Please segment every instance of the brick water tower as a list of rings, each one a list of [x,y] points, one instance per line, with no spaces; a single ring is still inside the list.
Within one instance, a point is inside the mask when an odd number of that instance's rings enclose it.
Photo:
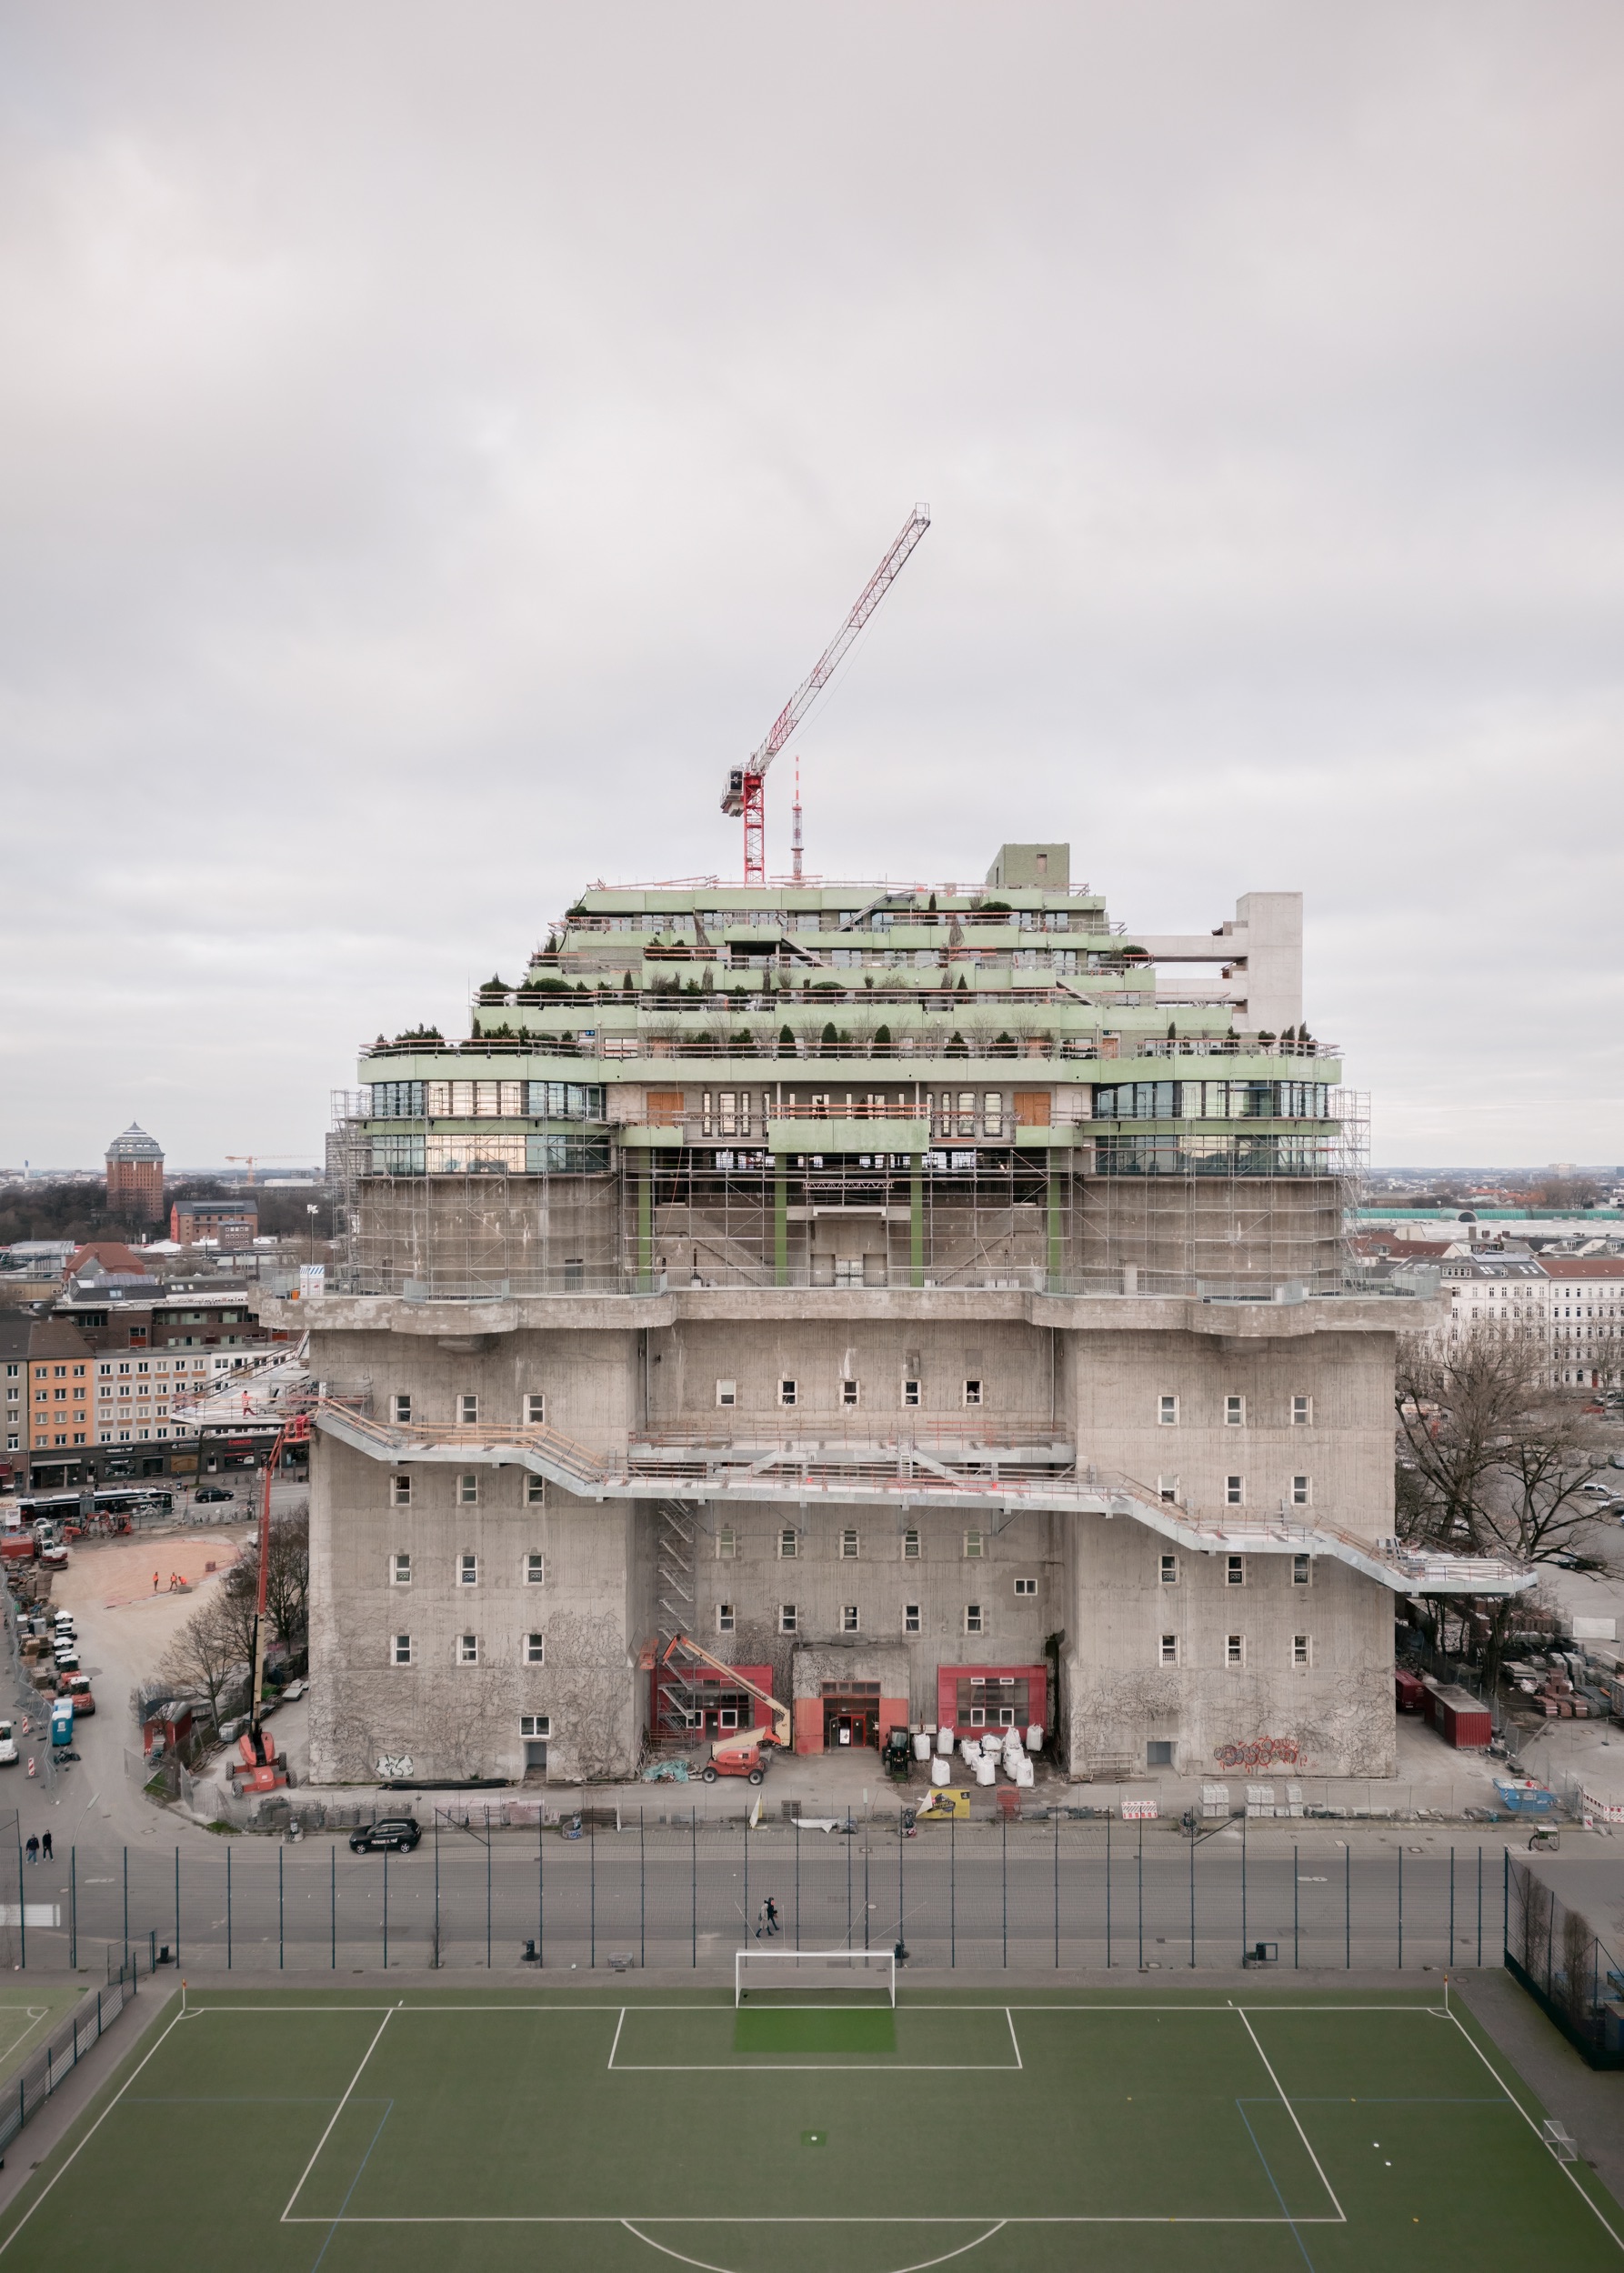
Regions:
[[[123,1134],[114,1139],[105,1152],[106,1192],[109,1207],[128,1217],[143,1221],[161,1221],[164,1211],[164,1155],[158,1143],[134,1123]]]

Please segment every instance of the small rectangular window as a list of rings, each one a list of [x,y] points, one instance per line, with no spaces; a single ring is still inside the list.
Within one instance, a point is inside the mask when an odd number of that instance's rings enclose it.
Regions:
[[[917,1527],[909,1527],[902,1533],[902,1558],[906,1560],[921,1559],[921,1537]]]
[[[840,1402],[843,1408],[856,1408],[859,1403],[859,1383],[854,1378],[842,1378],[840,1385]]]
[[[461,1587],[475,1587],[478,1581],[478,1559],[476,1553],[463,1553],[457,1558],[457,1582]]]
[[[546,1557],[541,1552],[530,1551],[525,1556],[524,1578],[526,1584],[531,1586],[541,1586],[546,1584]]]
[[[539,1632],[529,1632],[526,1638],[525,1662],[530,1665],[545,1665],[545,1636]]]
[[[1164,1477],[1158,1478],[1158,1499],[1163,1504],[1177,1504],[1178,1498],[1179,1480],[1177,1477]]]
[[[737,1386],[736,1380],[718,1378],[716,1383],[716,1403],[718,1407],[734,1407],[737,1402]]]
[[[393,1417],[396,1424],[409,1424],[412,1419],[412,1398],[410,1393],[396,1393],[393,1397]]]
[[[408,1473],[396,1473],[390,1476],[390,1505],[396,1507],[409,1507],[412,1500],[412,1476]]]
[[[1177,1426],[1178,1419],[1178,1398],[1177,1395],[1162,1394],[1158,1401],[1158,1426]]]
[[[1231,1587],[1240,1587],[1246,1583],[1245,1557],[1239,1554],[1230,1554],[1227,1557],[1226,1568],[1227,1584]]]
[[[717,1559],[734,1559],[737,1553],[737,1535],[733,1526],[723,1526],[718,1527],[716,1537],[716,1555]]]
[[[457,1397],[457,1421],[463,1425],[477,1424],[479,1416],[479,1400],[476,1393],[464,1393]]]
[[[390,1582],[393,1586],[405,1587],[412,1584],[412,1559],[409,1552],[393,1554],[390,1558]]]
[[[840,1532],[838,1552],[840,1559],[857,1559],[859,1553],[860,1533],[856,1527],[847,1527]]]
[[[779,1559],[797,1559],[798,1556],[798,1533],[794,1527],[784,1527],[777,1532],[777,1552]]]
[[[1161,1634],[1159,1644],[1159,1663],[1165,1666],[1177,1666],[1179,1657],[1178,1635],[1169,1632]]]
[[[524,1419],[526,1426],[543,1426],[546,1421],[546,1393],[532,1392],[526,1394],[524,1400]]]
[[[1159,1557],[1159,1581],[1164,1587],[1178,1584],[1179,1575],[1178,1556],[1165,1553]]]
[[[979,1635],[983,1630],[982,1606],[978,1603],[967,1603],[965,1610],[964,1631],[969,1635]]]
[[[1158,1740],[1153,1739],[1147,1742],[1147,1766],[1151,1768],[1174,1767],[1175,1747],[1173,1740]]]
[[[413,1661],[413,1649],[412,1639],[409,1634],[400,1633],[393,1636],[391,1647],[391,1661],[396,1666],[409,1666]]]
[[[921,1630],[921,1606],[917,1603],[908,1603],[904,1605],[903,1614],[904,1632],[909,1634],[918,1634]]]
[[[966,1559],[980,1559],[984,1557],[985,1537],[980,1529],[968,1529],[963,1536],[963,1555]]]
[[[1295,1586],[1307,1587],[1311,1583],[1312,1557],[1305,1553],[1293,1556],[1292,1581]]]
[[[1305,1667],[1311,1664],[1311,1637],[1306,1634],[1298,1634],[1293,1636],[1293,1663],[1295,1667]]]
[[[525,1480],[525,1502],[528,1507],[545,1506],[546,1496],[546,1480],[544,1476],[527,1470]]]
[[[855,1634],[860,1630],[858,1606],[852,1604],[842,1605],[841,1615],[841,1632],[847,1634]]]
[[[778,1612],[778,1631],[784,1635],[795,1635],[797,1630],[797,1606],[793,1603],[780,1603]]]
[[[478,1640],[476,1635],[466,1632],[457,1637],[456,1662],[465,1665],[475,1665],[478,1663]]]
[[[1310,1504],[1310,1477],[1306,1475],[1297,1475],[1292,1477],[1291,1487],[1291,1501],[1294,1506],[1305,1507]]]
[[[1229,1634],[1226,1638],[1226,1664],[1230,1667],[1242,1667],[1245,1661],[1245,1640],[1241,1634]]]
[[[978,1378],[967,1378],[964,1383],[963,1391],[963,1402],[966,1407],[979,1407],[982,1402],[982,1381]]]
[[[1015,1596],[1018,1598],[1037,1597],[1038,1589],[1038,1580],[1034,1577],[1018,1577],[1013,1581]]]
[[[1226,1504],[1234,1507],[1244,1506],[1244,1480],[1240,1475],[1230,1475],[1226,1477]]]
[[[736,1626],[736,1614],[734,1605],[723,1601],[717,1606],[717,1631],[721,1634],[732,1634]]]
[[[1312,1423],[1312,1399],[1309,1396],[1294,1395],[1291,1399],[1291,1425],[1305,1426]]]
[[[476,1505],[479,1498],[479,1480],[477,1472],[466,1472],[459,1475],[457,1481],[457,1499],[459,1505]]]
[[[1229,1395],[1225,1397],[1224,1421],[1226,1426],[1243,1426],[1245,1419],[1245,1400],[1243,1396]]]
[[[784,1407],[794,1407],[797,1401],[797,1391],[796,1379],[788,1378],[781,1378],[778,1383],[777,1395],[778,1404]]]

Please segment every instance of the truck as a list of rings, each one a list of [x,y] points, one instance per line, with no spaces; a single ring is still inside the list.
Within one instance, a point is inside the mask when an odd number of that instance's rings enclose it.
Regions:
[[[790,1711],[734,1667],[726,1664],[686,1635],[677,1634],[663,1654],[667,1667],[677,1660],[695,1659],[727,1677],[730,1684],[767,1707],[771,1726],[728,1731],[712,1742],[708,1757],[700,1772],[702,1780],[711,1784],[722,1776],[743,1777],[756,1786],[762,1782],[774,1748],[791,1747]]]

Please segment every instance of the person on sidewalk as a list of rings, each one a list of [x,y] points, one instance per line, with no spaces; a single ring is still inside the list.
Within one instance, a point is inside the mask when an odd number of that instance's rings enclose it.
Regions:
[[[53,1834],[48,1827],[41,1838],[41,1860],[54,1860]]]
[[[769,1896],[765,1904],[766,1919],[769,1937],[780,1930],[778,1913],[775,1899]]]
[[[768,1906],[765,1898],[759,1906],[755,1929],[755,1938],[760,1938],[768,1933]]]
[[[155,1569],[153,1575],[153,1592],[155,1596],[158,1590],[159,1583],[159,1574]]]
[[[31,1865],[37,1863],[38,1858],[39,1840],[37,1836],[31,1833],[25,1844],[26,1861]]]

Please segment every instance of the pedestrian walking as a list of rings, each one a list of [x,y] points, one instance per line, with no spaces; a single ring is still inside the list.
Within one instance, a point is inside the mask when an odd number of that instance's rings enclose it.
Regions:
[[[761,1938],[768,1932],[767,1903],[764,1900],[759,1906],[755,1928],[755,1938]]]
[[[41,1839],[41,1856],[43,1860],[54,1860],[53,1832],[47,1828]]]
[[[38,1859],[39,1840],[36,1835],[31,1833],[25,1844],[26,1859],[29,1864],[35,1864]]]
[[[769,1936],[780,1930],[778,1913],[775,1899],[769,1896],[767,1899],[765,1906],[767,1924]]]
[[[159,1583],[159,1574],[155,1569],[153,1575],[153,1592],[155,1596],[158,1590]]]

